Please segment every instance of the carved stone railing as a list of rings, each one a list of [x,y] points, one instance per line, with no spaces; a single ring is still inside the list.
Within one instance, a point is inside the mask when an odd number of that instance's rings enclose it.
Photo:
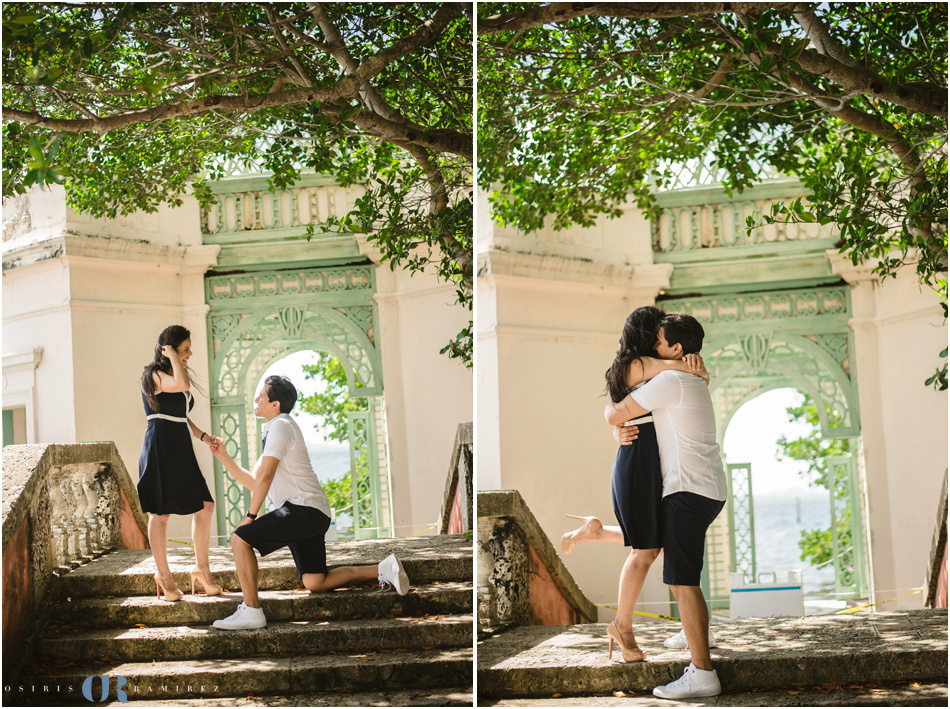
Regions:
[[[804,192],[798,181],[781,180],[754,186],[741,194],[727,195],[722,188],[693,188],[658,194],[657,203],[661,210],[659,218],[653,220],[652,229],[653,248],[657,261],[675,261],[709,257],[725,248],[743,247],[744,254],[751,255],[757,251],[767,251],[779,243],[785,252],[797,244],[799,248],[820,251],[830,247],[834,240],[830,231],[813,223],[783,223],[756,228],[750,232],[746,229],[747,218],[754,215],[758,222],[762,214],[768,214],[773,203],[789,204]]]
[[[2,502],[3,548],[3,670],[5,683],[16,676],[27,657],[35,634],[45,621],[46,607],[55,594],[58,576],[113,550],[122,548],[147,549],[147,519],[139,507],[135,488],[113,442],[97,443],[16,445],[3,448],[3,498]]]
[[[518,491],[478,491],[478,543],[477,586],[479,633],[484,635],[508,626],[527,625],[568,625],[597,622],[597,607],[580,589]]]
[[[295,185],[279,190],[273,190],[268,187],[266,178],[261,176],[225,179],[212,184],[211,188],[216,197],[216,204],[203,211],[201,225],[206,243],[216,243],[221,240],[232,241],[241,235],[260,240],[262,231],[268,231],[268,238],[279,237],[283,232],[301,236],[308,225],[325,223],[330,216],[342,217],[352,208],[356,195],[352,189],[339,186],[331,176],[303,175]]]
[[[447,478],[440,517],[440,534],[457,534],[466,532],[473,529],[473,423],[469,422],[458,426]]]

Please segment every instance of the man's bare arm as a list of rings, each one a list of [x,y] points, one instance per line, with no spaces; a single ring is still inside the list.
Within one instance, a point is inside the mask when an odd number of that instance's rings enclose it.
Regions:
[[[255,486],[254,475],[236,463],[226,451],[224,443],[219,439],[215,439],[214,443],[210,444],[210,449],[213,455],[220,460],[222,464],[231,476],[241,485],[253,491]]]
[[[263,505],[276,472],[279,461],[278,458],[271,456],[262,456],[258,462],[254,470],[251,474],[254,480],[254,484],[252,494],[249,510],[252,514],[258,514]]]

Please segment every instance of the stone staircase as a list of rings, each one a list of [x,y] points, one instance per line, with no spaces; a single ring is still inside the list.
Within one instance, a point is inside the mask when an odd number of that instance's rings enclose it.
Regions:
[[[935,695],[946,707],[948,631],[947,609],[788,618],[757,618],[713,621],[718,646],[712,649],[713,661],[726,693],[723,698],[682,703],[691,706],[743,706],[730,702],[726,695],[775,690],[781,706],[809,688],[826,687],[829,692],[858,692],[881,682],[916,684],[925,702],[932,702]],[[478,681],[480,705],[533,706],[513,698],[543,699],[546,705],[585,706],[605,705],[599,696],[616,697],[618,692],[630,699],[627,703],[639,705],[637,698],[665,705],[678,703],[652,698],[652,687],[678,679],[689,660],[688,650],[665,650],[663,640],[679,629],[674,623],[646,623],[635,626],[640,645],[648,652],[648,662],[623,664],[616,647],[613,662],[607,658],[606,624],[586,624],[570,626],[522,626],[499,633],[478,643]],[[937,706],[931,703],[917,704],[912,691],[901,705]]]
[[[115,676],[125,677],[128,700],[168,704],[231,698],[265,697],[270,705],[299,703],[300,695],[333,692],[414,691],[421,704],[431,692],[439,696],[438,704],[471,705],[473,624],[472,540],[461,535],[403,539],[354,541],[328,544],[328,564],[332,566],[372,564],[394,551],[403,563],[413,587],[405,597],[367,585],[312,595],[301,587],[289,551],[276,552],[260,561],[260,599],[269,622],[265,629],[226,632],[211,627],[212,621],[231,614],[241,600],[230,548],[213,548],[211,563],[217,583],[230,591],[217,597],[191,594],[187,572],[193,564],[191,549],[169,550],[169,559],[178,585],[187,595],[177,604],[155,598],[154,567],[149,551],[118,550],[61,577],[59,600],[49,607],[49,620],[34,645],[34,658],[23,674],[30,704],[87,704],[80,687],[89,675],[108,675],[113,678],[109,698],[116,699]],[[101,685],[97,679],[93,691],[98,701]]]

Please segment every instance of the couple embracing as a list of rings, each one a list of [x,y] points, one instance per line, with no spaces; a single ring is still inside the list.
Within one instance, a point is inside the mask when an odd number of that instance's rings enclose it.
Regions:
[[[621,572],[617,617],[608,627],[610,654],[616,641],[626,662],[643,661],[647,656],[638,646],[631,626],[635,605],[652,562],[664,551],[663,580],[671,589],[682,617],[683,631],[664,642],[667,647],[690,649],[691,662],[680,679],[654,689],[654,695],[671,700],[720,695],[720,683],[708,650],[713,642],[706,603],[700,585],[706,531],[725,505],[727,486],[716,436],[714,412],[708,388],[709,376],[699,355],[705,331],[697,320],[687,314],[669,314],[652,305],[636,309],[627,319],[616,358],[606,374],[609,402],[604,415],[620,445],[612,473],[612,498],[618,526],[605,526],[595,517],[568,516],[586,523],[561,539],[566,554],[576,545],[597,541],[621,543],[632,548]]]
[[[154,576],[157,595],[164,593],[165,601],[180,601],[185,596],[176,584],[167,560],[167,527],[170,515],[193,515],[192,535],[197,563],[190,573],[192,595],[197,582],[208,596],[220,595],[223,589],[214,582],[209,559],[210,533],[214,507],[213,499],[198,465],[190,438],[204,442],[236,482],[252,491],[248,509],[231,536],[231,547],[244,600],[233,615],[214,622],[214,627],[225,630],[246,630],[266,627],[266,619],[258,597],[258,565],[255,550],[263,556],[288,546],[303,585],[309,592],[320,592],[378,579],[381,585],[393,587],[403,596],[410,584],[400,561],[392,554],[379,564],[328,568],[324,537],[331,523],[328,499],[312,467],[303,434],[290,414],[297,400],[297,390],[286,376],[267,376],[255,400],[255,415],[264,419],[263,452],[251,470],[243,469],[227,452],[222,439],[201,431],[188,415],[195,402],[190,390],[196,389],[187,363],[192,355],[190,332],[182,326],[172,325],[159,334],[152,361],[144,368],[140,385],[148,425],[139,461],[140,478],[137,489],[142,510],[149,513],[148,535],[157,570]],[[276,508],[265,514],[260,513],[268,495]]]

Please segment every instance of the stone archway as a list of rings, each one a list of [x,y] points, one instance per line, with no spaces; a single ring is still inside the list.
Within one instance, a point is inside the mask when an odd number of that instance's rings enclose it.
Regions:
[[[212,432],[224,439],[229,452],[245,467],[249,467],[260,451],[259,430],[251,403],[258,380],[270,364],[294,352],[307,349],[329,353],[340,360],[346,372],[349,396],[369,399],[368,411],[352,413],[350,424],[351,460],[359,450],[366,453],[370,472],[369,484],[354,485],[354,531],[358,537],[390,535],[391,527],[390,484],[386,460],[382,370],[376,336],[375,271],[372,265],[359,264],[213,275],[206,278],[206,301],[209,306],[208,323],[211,381]],[[215,480],[219,534],[227,534],[242,519],[250,494],[228,477],[215,459]]]

